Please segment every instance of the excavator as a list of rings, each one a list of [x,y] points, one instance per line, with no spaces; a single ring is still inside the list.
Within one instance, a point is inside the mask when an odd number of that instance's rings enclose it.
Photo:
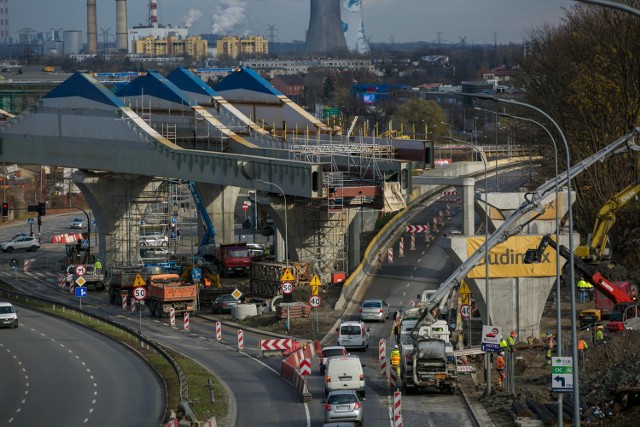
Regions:
[[[557,186],[562,187],[570,180],[577,176],[595,163],[601,162],[615,155],[632,151],[640,151],[640,146],[635,143],[635,138],[640,135],[640,127],[636,127],[629,133],[616,140],[590,156],[575,164],[566,171],[544,183],[533,192],[527,193],[524,201],[488,238],[485,243],[473,253],[447,278],[440,285],[437,290],[420,308],[420,318],[411,333],[414,338],[418,338],[421,326],[431,324],[437,320],[437,314],[443,310],[449,295],[484,257],[486,252],[511,237],[520,233],[524,227],[545,212],[545,199],[553,194]],[[614,319],[613,311],[610,318]]]
[[[640,178],[616,194],[602,206],[597,215],[590,240],[586,246],[578,246],[574,252],[576,256],[585,259],[591,263],[596,263],[600,260],[610,255],[607,245],[609,240],[608,234],[616,220],[616,214],[630,202],[635,199],[640,192]]]
[[[599,272],[595,271],[586,263],[576,256],[574,256],[574,268],[578,271],[583,274],[584,278],[588,281],[614,303],[610,316],[610,322],[614,325],[607,325],[607,329],[613,332],[625,329],[637,329],[640,325],[640,318],[637,317],[638,305],[631,293],[625,292],[625,289],[617,286],[606,278]],[[552,239],[550,234],[546,234],[542,239],[540,243],[536,249],[528,249],[525,254],[523,261],[525,264],[538,263],[542,262],[544,252],[549,245],[555,250],[564,258],[569,260],[572,255],[567,247],[559,245]],[[581,325],[584,317],[594,310],[587,310],[580,313]],[[598,311],[596,315],[599,321],[602,314]],[[633,313],[635,315],[625,315]]]

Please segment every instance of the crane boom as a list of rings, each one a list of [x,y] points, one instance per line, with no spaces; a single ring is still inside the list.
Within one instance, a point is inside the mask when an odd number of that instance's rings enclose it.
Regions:
[[[193,180],[189,182],[191,192],[196,206],[198,210],[201,220],[202,219],[205,230],[204,234],[201,241],[200,246],[211,245],[215,244],[215,230],[212,222],[201,199],[200,195],[195,182]]]
[[[437,307],[455,286],[459,284],[485,255],[492,248],[505,241],[510,237],[519,234],[525,226],[544,212],[545,208],[542,202],[546,197],[555,192],[556,185],[560,188],[584,171],[590,166],[597,162],[601,162],[615,155],[633,150],[640,151],[640,147],[635,143],[634,139],[640,132],[640,127],[636,127],[629,133],[611,143],[602,149],[574,165],[568,170],[541,185],[532,193],[525,193],[525,200],[488,238],[486,242],[473,253],[441,284],[436,292],[429,298],[421,309],[421,317],[412,331],[412,335],[416,335],[421,324],[433,321],[432,310]],[[527,215],[536,211],[539,215]]]

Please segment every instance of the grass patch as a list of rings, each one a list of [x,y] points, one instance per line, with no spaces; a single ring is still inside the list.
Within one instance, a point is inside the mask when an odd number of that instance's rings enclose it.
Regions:
[[[167,418],[172,408],[180,415],[180,384],[178,376],[170,363],[154,349],[141,344],[137,338],[126,331],[80,312],[50,303],[43,303],[39,301],[23,297],[17,298],[9,294],[6,298],[25,306],[82,324],[106,335],[128,346],[149,362],[163,380],[167,391]],[[220,421],[227,416],[227,399],[226,390],[213,374],[196,362],[164,347],[165,352],[169,353],[185,373],[188,390],[188,403],[198,421],[205,421],[213,417]],[[215,402],[211,402],[210,387],[213,387]]]

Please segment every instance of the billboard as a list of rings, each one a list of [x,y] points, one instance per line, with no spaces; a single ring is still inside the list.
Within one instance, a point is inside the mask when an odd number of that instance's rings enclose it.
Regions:
[[[513,236],[506,241],[493,247],[489,252],[489,278],[535,277],[552,277],[556,275],[556,260],[555,251],[549,246],[543,254],[541,263],[531,264],[524,264],[523,259],[527,250],[537,248],[543,236]],[[486,277],[484,256],[480,261],[470,272],[467,277],[474,279],[482,279]],[[467,255],[468,257],[484,244],[484,237],[471,237],[467,239]]]
[[[370,50],[369,44],[365,37],[362,8],[362,0],[341,0],[341,15],[342,27],[347,45],[348,48],[351,52],[363,54],[368,54]]]

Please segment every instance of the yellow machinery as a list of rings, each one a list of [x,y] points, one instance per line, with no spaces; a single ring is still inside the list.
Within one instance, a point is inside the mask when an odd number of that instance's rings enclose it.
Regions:
[[[590,240],[586,246],[578,246],[575,251],[575,255],[581,258],[587,258],[594,262],[609,255],[607,252],[608,234],[616,220],[616,216],[617,212],[633,200],[640,192],[640,180],[637,180],[616,194],[604,204],[598,213],[596,219]]]

